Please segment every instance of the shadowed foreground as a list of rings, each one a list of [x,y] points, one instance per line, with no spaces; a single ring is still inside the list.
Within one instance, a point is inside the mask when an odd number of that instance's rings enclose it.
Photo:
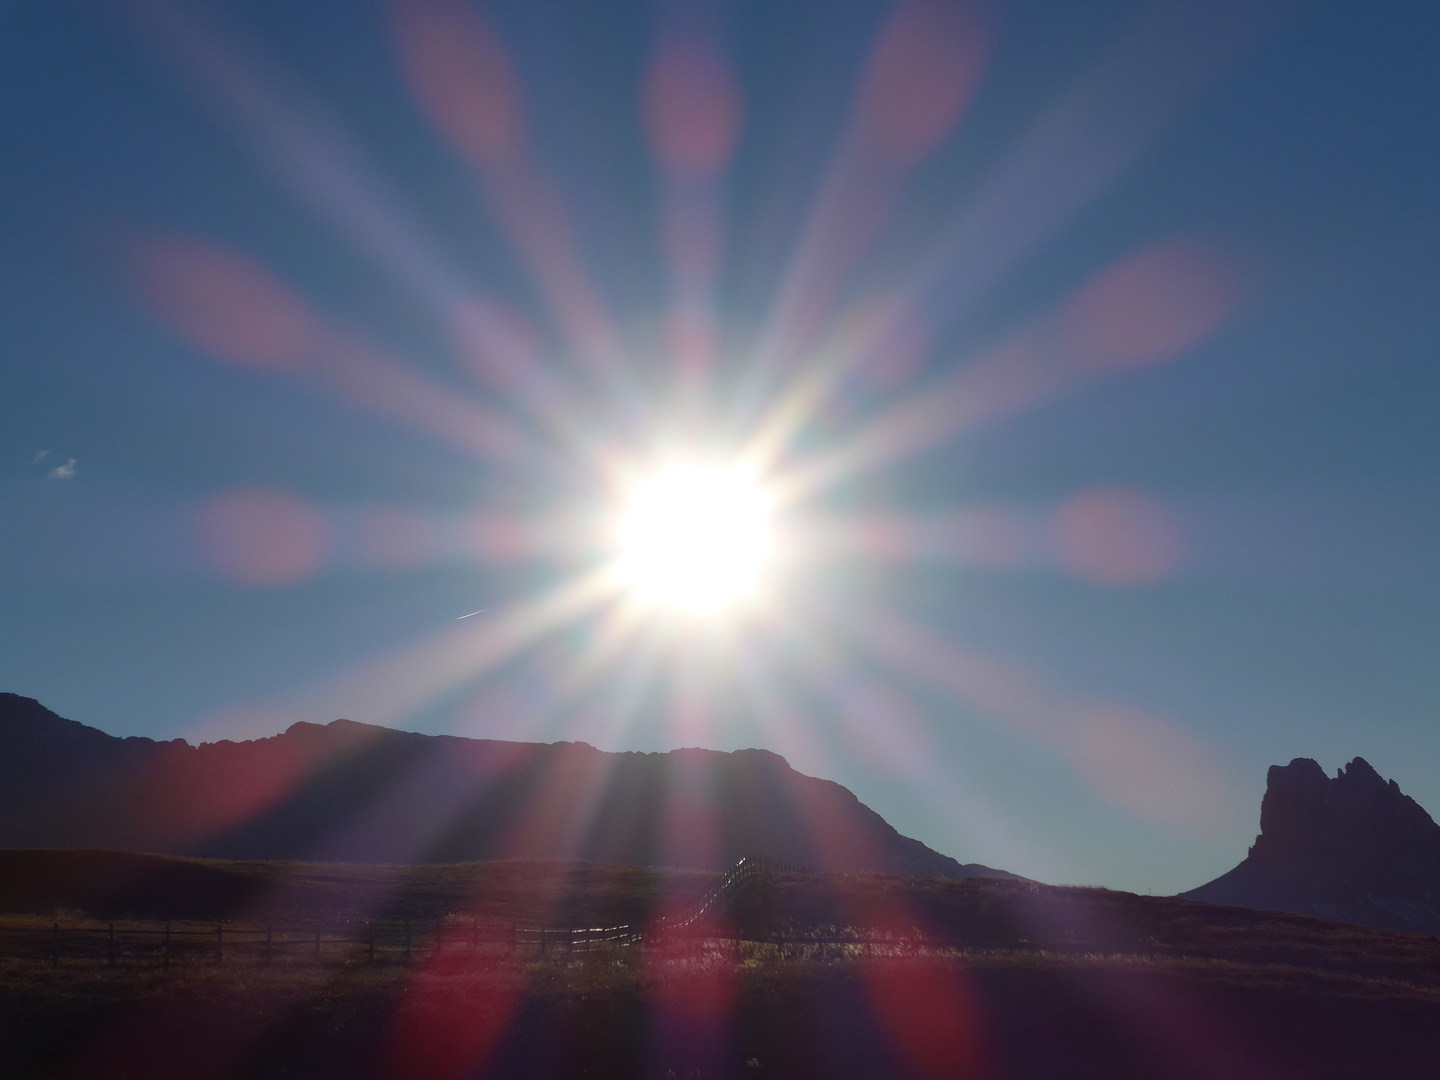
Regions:
[[[629,914],[651,929],[642,946],[548,951],[468,943],[461,933],[439,950],[420,941],[409,963],[393,952],[368,960],[360,923],[351,921],[353,946],[272,958],[234,953],[220,967],[206,953],[181,954],[169,969],[143,954],[67,955],[56,965],[40,949],[0,961],[0,1075],[79,1077],[732,1077],[1394,1077],[1427,1075],[1440,1051],[1440,941],[1293,916],[1095,890],[1047,888],[1024,882],[788,874],[755,878],[718,918],[684,936],[657,931],[659,915],[694,901],[706,876],[578,864],[540,864],[427,868],[428,877],[393,886],[384,917],[452,913],[441,928],[503,923],[521,913]],[[348,875],[359,892],[400,868],[273,867],[274,878],[329,884],[278,915],[344,929],[346,913],[318,902],[343,898]],[[154,915],[114,903],[104,915],[138,928]],[[57,917],[31,906],[2,922],[18,928]],[[259,873],[258,868],[206,863],[206,873]],[[236,918],[259,911],[254,895]]]

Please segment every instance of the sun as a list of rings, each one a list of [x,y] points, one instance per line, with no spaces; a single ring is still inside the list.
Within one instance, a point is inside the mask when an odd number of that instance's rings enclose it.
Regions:
[[[713,613],[754,596],[772,547],[770,498],[754,476],[742,468],[699,464],[671,465],[634,485],[621,521],[618,578],[634,597],[644,603],[699,614]]]

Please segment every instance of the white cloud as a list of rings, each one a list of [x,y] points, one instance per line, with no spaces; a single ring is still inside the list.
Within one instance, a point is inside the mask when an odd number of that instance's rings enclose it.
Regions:
[[[49,455],[50,451],[48,450],[37,450],[33,456],[32,463],[40,463]]]
[[[69,458],[65,464],[51,469],[48,475],[52,479],[64,480],[73,477],[76,472],[76,458]]]

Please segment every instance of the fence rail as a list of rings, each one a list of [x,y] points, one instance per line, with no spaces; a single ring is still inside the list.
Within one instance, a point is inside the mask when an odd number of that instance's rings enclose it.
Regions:
[[[743,942],[782,946],[862,944],[872,948],[900,941],[894,937],[779,938],[773,935],[743,935],[704,929],[703,921],[729,904],[748,881],[760,874],[814,872],[808,867],[760,856],[741,858],[708,889],[692,909],[680,916],[662,917],[648,928],[631,924],[574,928],[503,926],[472,919],[468,925],[454,920],[371,922],[345,927],[311,925],[250,927],[216,924],[213,929],[127,927],[109,923],[104,926],[0,926],[0,956],[47,960],[57,966],[64,959],[103,959],[113,967],[123,958],[157,960],[167,966],[183,957],[209,959],[218,964],[241,956],[271,962],[277,959],[362,952],[369,960],[402,955],[407,962],[418,953],[465,947],[545,954],[559,949],[569,953],[630,946],[661,940],[675,942],[724,941],[738,950]]]
[[[783,957],[823,959],[857,951],[864,955],[914,955],[985,948],[979,943],[919,933],[903,934],[861,931],[829,934],[751,933],[715,929],[694,930],[675,928],[638,933],[622,927],[585,930],[516,928],[512,930],[481,929],[478,935],[460,930],[390,927],[380,932],[366,927],[351,933],[221,927],[208,931],[173,931],[117,928],[112,938],[107,928],[63,927],[0,927],[0,957],[60,964],[64,961],[104,962],[111,966],[135,963],[205,963],[318,961],[343,957],[380,962],[409,962],[418,957],[461,949],[501,956],[575,954],[639,946],[679,951],[724,950],[739,954],[744,948],[773,950]]]
[[[812,868],[785,862],[764,856],[754,856],[741,858],[721,876],[720,880],[710,887],[694,909],[685,916],[661,921],[662,928],[671,929],[684,929],[693,925],[731,899],[748,880],[761,874],[788,873],[814,873]]]

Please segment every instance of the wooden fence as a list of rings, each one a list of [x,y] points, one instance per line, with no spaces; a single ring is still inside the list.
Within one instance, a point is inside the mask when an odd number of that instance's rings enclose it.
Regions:
[[[217,925],[212,929],[185,927],[142,928],[111,923],[104,926],[0,926],[0,956],[47,960],[56,966],[66,959],[104,960],[113,967],[123,959],[156,962],[167,965],[184,958],[223,964],[238,957],[269,962],[284,958],[362,955],[370,961],[401,958],[408,962],[417,955],[464,947],[512,953],[588,952],[600,949],[662,943],[667,947],[703,947],[705,942],[739,952],[745,944],[817,951],[823,959],[826,948],[915,949],[924,944],[918,936],[873,935],[787,936],[722,933],[701,921],[728,905],[745,883],[760,874],[811,872],[809,868],[765,857],[746,857],[727,870],[685,915],[660,919],[648,929],[629,924],[594,928],[536,928],[441,920],[432,922],[386,921],[339,927],[318,925],[248,927]]]
[[[538,957],[634,947],[684,953],[714,950],[740,958],[746,951],[793,959],[833,959],[842,955],[889,956],[933,954],[972,949],[977,944],[930,935],[856,931],[824,933],[756,933],[660,926],[644,933],[627,926],[581,929],[468,927],[453,923],[372,924],[348,929],[217,926],[205,929],[64,926],[57,922],[49,927],[0,927],[0,957],[52,963],[105,961],[109,966],[142,964],[263,962],[344,959],[408,963],[417,958],[462,949],[495,957]]]
[[[570,929],[506,927],[449,921],[435,923],[403,922],[371,923],[351,927],[293,926],[248,927],[219,924],[210,929],[134,927],[112,923],[102,926],[0,926],[0,957],[43,959],[57,965],[66,959],[103,960],[112,967],[122,960],[144,960],[168,965],[183,959],[198,959],[221,965],[237,958],[270,962],[279,959],[361,954],[369,960],[401,958],[408,962],[415,956],[441,950],[467,948],[515,953],[582,952],[633,945],[640,935],[627,926]]]
[[[752,857],[743,857],[723,874],[720,879],[706,892],[693,910],[684,916],[661,921],[661,927],[668,930],[685,929],[697,923],[704,917],[731,901],[740,888],[750,879],[761,874],[794,873],[814,873],[811,868],[762,856]]]

